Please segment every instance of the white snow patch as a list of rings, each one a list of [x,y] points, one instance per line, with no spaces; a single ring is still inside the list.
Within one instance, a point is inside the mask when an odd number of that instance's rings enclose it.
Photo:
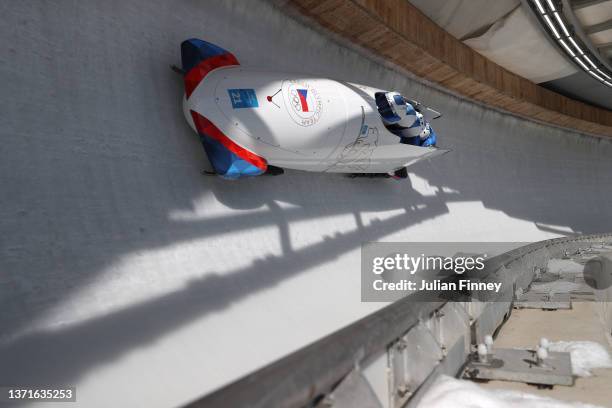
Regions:
[[[511,408],[519,406],[525,408],[593,408],[598,406],[582,403],[561,401],[550,398],[512,390],[486,389],[470,381],[457,379],[443,375],[438,378],[419,403],[418,408]]]
[[[557,342],[551,342],[549,346],[549,351],[562,352],[569,352],[571,356],[572,370],[574,375],[582,377],[587,377],[592,375],[589,369],[600,368],[612,368],[612,359],[606,348],[597,342],[587,341],[559,341]]]

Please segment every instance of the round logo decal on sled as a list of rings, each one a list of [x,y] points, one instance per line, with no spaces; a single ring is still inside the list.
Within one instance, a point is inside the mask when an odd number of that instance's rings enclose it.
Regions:
[[[312,87],[307,81],[299,80],[284,80],[282,87],[284,100],[286,108],[291,117],[298,125],[307,127],[316,124],[320,118],[322,109],[322,99],[316,88]]]

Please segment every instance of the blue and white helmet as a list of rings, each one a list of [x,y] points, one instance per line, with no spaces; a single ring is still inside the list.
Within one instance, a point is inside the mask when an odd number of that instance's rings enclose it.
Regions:
[[[419,132],[418,136],[423,140],[427,139],[430,135],[431,134],[430,125],[425,119],[424,117],[420,112],[416,112],[416,116],[418,121]]]
[[[398,125],[405,128],[409,128],[413,126],[418,119],[417,113],[415,110],[399,92],[387,92],[385,96],[388,103],[388,108],[381,111],[382,120],[387,124]]]

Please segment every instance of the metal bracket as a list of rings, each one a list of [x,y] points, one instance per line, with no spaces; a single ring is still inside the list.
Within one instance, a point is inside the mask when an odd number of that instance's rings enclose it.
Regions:
[[[464,378],[484,380],[497,380],[514,381],[548,386],[557,385],[573,385],[574,379],[572,374],[570,353],[564,352],[549,352],[546,359],[540,360],[534,350],[514,349],[496,349],[482,361],[477,355],[472,355],[463,373]]]
[[[317,405],[317,408],[326,408],[330,407],[337,408],[383,408],[369,383],[358,369],[354,369],[342,380],[338,386]]]
[[[412,396],[415,391],[422,383],[443,358],[443,353],[441,348],[434,336],[424,324],[419,324],[410,330],[388,348],[388,357],[390,401],[389,406],[393,408],[402,407]]]
[[[528,292],[523,294],[514,302],[513,307],[517,309],[525,308],[530,309],[556,310],[559,309],[571,309],[572,307],[571,301],[569,293],[546,293]]]

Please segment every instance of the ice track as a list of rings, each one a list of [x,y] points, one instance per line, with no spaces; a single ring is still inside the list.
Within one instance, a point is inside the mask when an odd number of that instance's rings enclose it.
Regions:
[[[363,241],[532,241],[569,234],[612,231],[612,143],[520,120],[435,91],[338,44],[263,1],[37,1],[3,2],[0,57],[0,135],[0,384],[59,384],[77,386],[77,407],[133,406],[168,407],[188,402],[383,307],[381,303],[360,303],[359,250]],[[200,175],[207,165],[204,151],[182,116],[180,104],[183,86],[168,65],[179,62],[179,42],[189,37],[200,37],[232,51],[242,64],[337,78],[401,91],[445,113],[435,124],[440,146],[455,150],[442,158],[410,168],[410,182],[373,179],[351,179],[341,176],[288,171],[284,176],[230,182]]]

